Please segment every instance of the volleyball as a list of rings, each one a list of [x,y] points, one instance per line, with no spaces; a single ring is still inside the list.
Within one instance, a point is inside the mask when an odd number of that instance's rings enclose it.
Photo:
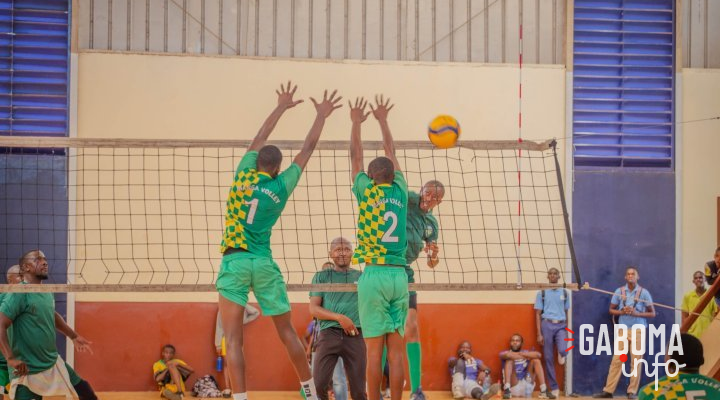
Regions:
[[[444,149],[452,147],[456,144],[461,132],[460,125],[454,117],[447,115],[439,115],[431,121],[428,127],[428,136],[431,142],[438,148]]]

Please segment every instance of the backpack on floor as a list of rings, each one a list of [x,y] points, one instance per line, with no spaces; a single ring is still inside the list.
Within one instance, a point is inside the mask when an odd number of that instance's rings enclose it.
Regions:
[[[222,397],[222,393],[219,388],[216,380],[213,376],[209,375],[204,375],[197,380],[193,386],[192,390],[193,396],[197,397],[214,398],[218,398]]]

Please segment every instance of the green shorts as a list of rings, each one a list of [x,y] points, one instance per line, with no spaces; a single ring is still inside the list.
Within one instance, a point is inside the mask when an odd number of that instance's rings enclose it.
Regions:
[[[358,281],[358,304],[360,320],[364,337],[369,338],[381,336],[398,331],[403,337],[408,310],[408,279],[407,275],[402,267],[396,267],[367,265]]]
[[[33,392],[27,387],[23,385],[18,385],[16,391],[15,396],[15,400],[41,400],[43,397]],[[68,373],[70,380],[71,385],[75,386],[81,382],[82,378],[76,373],[72,367],[65,363]]]
[[[216,283],[216,287],[220,295],[231,301],[244,307],[247,305],[249,291],[252,289],[264,315],[271,316],[284,314],[291,310],[286,287],[278,265],[270,258],[256,256],[248,253],[238,252],[223,257],[218,277]]]

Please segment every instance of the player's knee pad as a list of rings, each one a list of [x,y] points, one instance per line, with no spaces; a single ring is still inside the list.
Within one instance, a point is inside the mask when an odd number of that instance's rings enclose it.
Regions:
[[[74,385],[74,388],[77,393],[80,400],[98,400],[98,399],[95,393],[88,382],[83,380],[76,385]]]

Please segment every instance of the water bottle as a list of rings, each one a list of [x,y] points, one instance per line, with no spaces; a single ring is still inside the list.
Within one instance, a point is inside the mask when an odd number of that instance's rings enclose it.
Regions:
[[[533,391],[534,387],[534,381],[533,383],[532,378],[529,374],[526,376],[525,383],[525,398],[532,398]]]
[[[222,356],[218,356],[216,362],[216,371],[218,372],[222,372],[223,370],[223,358]]]

